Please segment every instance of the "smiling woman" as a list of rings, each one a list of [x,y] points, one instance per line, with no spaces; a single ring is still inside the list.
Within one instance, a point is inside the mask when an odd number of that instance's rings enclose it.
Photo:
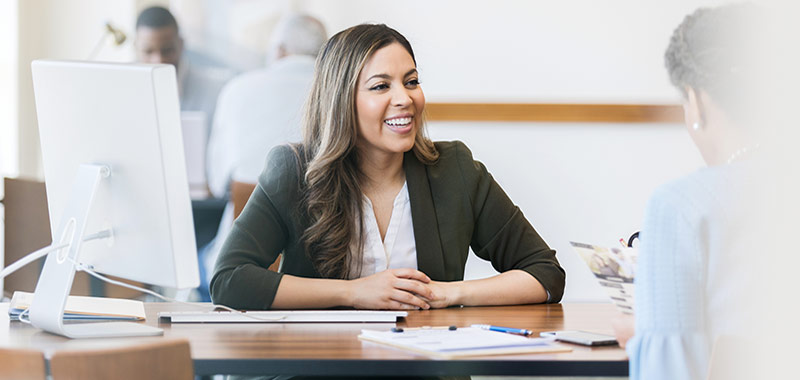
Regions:
[[[360,138],[358,144],[367,161],[382,160],[377,156],[402,154],[413,147],[416,130],[421,129],[416,125],[421,122],[421,117],[425,104],[425,99],[419,81],[414,61],[406,49],[400,43],[393,43],[376,52],[367,62],[359,76],[356,100]]]
[[[333,36],[322,48],[316,63],[316,71],[303,122],[304,136],[303,144],[274,148],[253,194],[224,244],[211,285],[212,300],[217,303],[245,309],[351,307],[365,309],[423,309],[461,305],[489,305],[558,302],[563,294],[565,274],[551,250],[480,162],[474,161],[468,148],[461,142],[433,142],[426,137],[423,115],[425,103],[412,47],[400,33],[384,25],[365,24],[349,28]],[[490,261],[500,275],[481,280],[463,281],[464,269],[470,246],[479,258]],[[285,257],[279,274],[266,269],[282,251]]]

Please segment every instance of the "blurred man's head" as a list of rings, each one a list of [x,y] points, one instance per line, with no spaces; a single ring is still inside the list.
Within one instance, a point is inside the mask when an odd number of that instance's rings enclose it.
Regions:
[[[179,29],[175,18],[166,8],[160,7],[151,7],[142,11],[137,19],[136,28],[136,39],[135,43],[137,60],[144,63],[165,63],[177,66],[180,60],[183,47],[183,41],[179,34]]]
[[[326,43],[327,37],[326,30],[322,23],[316,18],[304,14],[292,13],[281,18],[273,31],[268,48],[268,62],[273,62],[281,58],[292,55],[306,55],[315,58],[322,44]]]

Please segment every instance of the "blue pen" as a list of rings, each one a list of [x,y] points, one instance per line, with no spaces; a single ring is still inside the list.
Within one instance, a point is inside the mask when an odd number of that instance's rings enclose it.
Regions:
[[[517,334],[527,336],[531,335],[532,331],[524,329],[511,328],[505,327],[496,326],[485,324],[474,324],[470,327],[506,333]]]

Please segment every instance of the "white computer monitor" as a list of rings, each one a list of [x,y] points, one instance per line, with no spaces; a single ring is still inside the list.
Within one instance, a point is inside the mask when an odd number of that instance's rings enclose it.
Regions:
[[[143,335],[160,333],[142,324],[91,324],[63,325],[62,315],[77,263],[91,266],[95,271],[131,280],[172,288],[193,288],[199,286],[199,275],[188,183],[184,155],[175,68],[171,65],[128,64],[42,60],[31,63],[53,243],[70,243],[70,247],[49,254],[38,283],[30,310],[31,323],[45,330],[70,337]],[[109,238],[83,242],[85,236],[109,229],[113,232]]]

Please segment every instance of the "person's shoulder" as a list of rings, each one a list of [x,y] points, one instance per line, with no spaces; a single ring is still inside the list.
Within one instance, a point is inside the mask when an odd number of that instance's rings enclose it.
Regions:
[[[473,156],[471,150],[461,141],[456,140],[452,141],[437,141],[433,143],[439,155],[439,159],[432,165],[437,166],[445,166],[460,165],[466,163],[470,163],[474,162]]]
[[[297,144],[281,144],[274,147],[268,153],[265,165],[265,171],[274,171],[281,172],[288,169],[292,169],[297,170],[300,165],[300,161],[303,154],[303,149],[301,145]]]
[[[297,144],[284,144],[273,147],[267,156],[264,168],[259,178],[259,182],[266,191],[271,192],[282,191],[289,188],[296,188],[302,176],[302,165],[301,163],[303,155],[302,147]]]
[[[241,73],[235,76],[226,83],[223,89],[223,94],[234,93],[238,93],[242,91],[246,91],[251,88],[260,88],[265,80],[269,77],[269,71],[262,68]]]
[[[221,87],[237,75],[237,70],[221,62],[219,62],[201,53],[194,53],[190,51],[184,51],[186,58],[180,63],[187,67],[189,77],[193,80],[202,82],[206,85],[210,86]]]
[[[264,168],[259,177],[258,181],[259,187],[276,207],[293,209],[295,205],[299,203],[302,197],[301,186],[301,182],[303,175],[301,171],[300,157],[302,157],[302,148],[295,145],[285,144],[277,146],[270,150],[265,163]]]
[[[475,160],[471,151],[462,141],[436,141],[434,144],[439,155],[438,160],[428,166],[429,178],[432,182],[447,184],[457,184],[465,190],[470,191],[477,189],[482,182],[489,176],[487,169],[480,161]]]
[[[722,168],[702,168],[694,172],[679,178],[672,180],[657,187],[651,196],[647,207],[653,209],[657,208],[671,211],[675,213],[683,214],[686,217],[706,215],[710,210],[718,207],[718,203],[721,201],[720,194],[725,192],[726,169]]]
[[[278,71],[298,71],[296,70],[305,71],[309,71],[313,72],[315,65],[315,61],[314,57],[303,55],[292,55],[279,59],[267,67],[270,69]]]
[[[721,187],[725,186],[726,181],[729,179],[729,168],[723,167],[704,167],[684,176],[667,182],[657,188],[654,194],[659,196],[668,198],[672,197],[687,198],[705,198],[710,196],[716,197]]]

